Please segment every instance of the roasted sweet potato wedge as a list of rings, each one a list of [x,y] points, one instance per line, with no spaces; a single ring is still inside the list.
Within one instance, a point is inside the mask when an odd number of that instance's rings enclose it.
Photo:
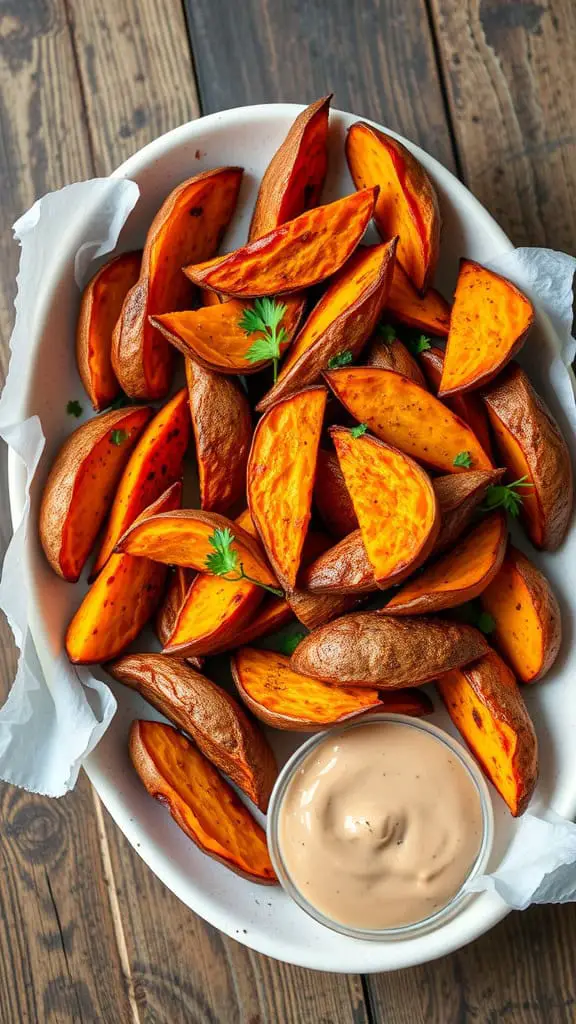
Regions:
[[[107,661],[120,655],[137,636],[156,611],[163,596],[167,572],[165,566],[144,558],[136,558],[126,554],[113,553],[109,559],[104,570],[89,589],[68,627],[65,640],[67,654],[72,663],[87,664]],[[175,509],[180,506],[182,486],[180,481],[173,483],[145,512],[151,514]]]
[[[353,180],[357,188],[379,186],[379,192],[373,217],[383,240],[399,235],[398,260],[418,291],[425,292],[433,276],[439,253],[441,219],[436,193],[431,181],[421,164],[406,147],[393,137],[363,122],[358,122],[349,129],[346,142],[346,156]]]
[[[356,436],[346,428],[332,427],[330,432],[345,480],[358,520],[363,542],[378,586],[384,588],[403,579],[426,560],[433,548],[440,526],[439,508],[430,478],[411,458],[368,435]]]
[[[510,670],[496,653],[491,651],[471,665],[449,672],[438,681],[437,687],[452,720],[485,772],[508,806],[513,816],[519,816],[526,810],[536,784],[538,775],[538,755],[536,734],[515,679]]]
[[[376,325],[380,316],[389,291],[395,257],[396,239],[382,245],[358,248],[330,283],[323,296],[312,311],[287,354],[276,383],[258,404],[257,409],[263,411],[275,402],[317,381],[332,359],[345,351],[350,353],[353,360],[358,357]]]
[[[493,512],[485,518],[451,550],[429,566],[416,578],[404,584],[382,610],[383,614],[402,615],[426,614],[458,606],[479,596],[498,573],[505,554],[508,533],[505,513]]]
[[[384,689],[395,689],[425,683],[454,668],[464,665],[485,654],[489,647],[482,634],[473,627],[437,618],[420,617],[396,619],[374,612],[357,612],[339,618],[316,629],[300,642],[291,659],[291,666],[296,672],[339,685],[377,686]]]
[[[193,581],[176,621],[175,627],[164,648],[164,653],[181,657],[208,655],[232,642],[237,632],[250,622],[256,610],[262,601],[264,592],[261,588],[245,580],[233,582],[205,573],[199,573]]]
[[[188,591],[194,577],[195,573],[187,568],[176,566],[170,575],[162,603],[159,608],[155,621],[155,632],[162,646],[166,644],[174,629],[178,615],[184,603]],[[185,659],[191,667],[199,671],[203,668],[204,657],[197,656]]]
[[[493,431],[500,462],[507,467],[509,481],[523,480],[521,519],[532,542],[538,549],[555,550],[561,544],[569,524],[573,502],[573,475],[570,454],[566,443],[554,419],[542,400],[533,389],[524,371],[516,364],[511,364],[504,372],[482,395]]]
[[[150,316],[184,308],[190,304],[190,288],[180,268],[185,264],[209,259],[217,251],[223,234],[235,209],[243,171],[237,167],[224,167],[203,172],[184,182],[171,192],[156,215],[147,234],[139,279],[127,294],[114,333],[111,352],[114,371],[124,391],[134,398],[162,398],[168,393],[172,377],[173,349],[149,320]]]
[[[258,332],[249,334],[240,326],[245,309],[251,307],[251,303],[237,300],[230,300],[199,309],[170,313],[152,318],[153,322],[173,346],[202,366],[219,373],[249,375],[257,372],[270,363],[267,359],[254,360],[248,355],[254,344],[264,336]],[[279,325],[286,333],[280,347],[281,355],[290,344],[298,327],[305,305],[305,298],[301,295],[287,296],[282,300],[287,309]]]
[[[309,630],[313,630],[341,616],[359,606],[365,597],[361,594],[344,595],[332,593],[313,593],[307,589],[300,588],[293,591],[289,596],[289,603],[292,611],[298,620]]]
[[[512,669],[517,679],[524,683],[531,683],[540,679],[549,671],[559,652],[562,636],[562,626],[560,608],[550,585],[543,573],[519,550],[510,544],[499,572],[493,581],[483,592],[481,598],[482,607],[493,619],[495,627],[489,638],[498,649]]]
[[[217,654],[249,644],[256,640],[270,635],[279,630],[293,620],[293,613],[288,602],[284,599],[270,596],[265,598],[253,617],[246,625],[236,632],[232,638],[218,647],[212,650],[211,654]]]
[[[495,378],[522,346],[534,319],[534,310],[531,302],[516,286],[506,279],[471,260],[462,259],[453,305],[443,370],[439,391],[441,397],[482,386]]]
[[[85,389],[95,410],[100,411],[112,403],[121,390],[112,366],[111,357],[112,335],[128,291],[135,285],[140,273],[142,253],[138,251],[121,254],[103,265],[90,281],[83,292],[76,336],[76,353],[78,370]]]
[[[480,443],[487,456],[493,461],[493,455],[489,424],[483,404],[478,394],[471,392],[462,392],[446,397],[443,401],[452,411],[470,427]],[[430,390],[437,396],[439,390],[444,361],[444,352],[439,348],[433,346],[420,354],[419,358],[424,370]]]
[[[327,170],[328,119],[331,95],[323,98],[310,105],[298,115],[284,141],[274,155],[262,179],[251,223],[249,237],[250,241],[260,237],[318,204]]]
[[[250,298],[275,295],[302,290],[320,282],[336,273],[357,247],[372,216],[378,188],[367,188],[327,205],[310,210],[243,247],[225,256],[186,267],[185,272],[194,284],[238,298]]]
[[[145,509],[173,482],[182,476],[183,461],[190,435],[190,415],[188,410],[186,389],[182,389],[156,414],[139,440],[126,465],[116,491],[104,537],[91,574],[91,579],[95,578],[106,563],[119,539],[140,513]]]
[[[321,448],[318,453],[314,491],[314,503],[329,533],[336,538],[342,538],[358,528],[358,520],[336,454]]]
[[[271,564],[284,589],[290,591],[295,587],[310,516],[317,455],[327,395],[324,387],[312,387],[278,402],[265,413],[256,427],[249,459],[247,477],[247,492],[249,509]]]
[[[396,338],[388,342],[381,337],[376,335],[368,346],[364,362],[367,367],[388,369],[407,377],[424,388],[426,387],[426,380],[416,360],[401,341]]]
[[[195,442],[201,500],[201,507],[206,510],[224,513],[245,499],[246,485],[246,470],[252,434],[252,419],[249,405],[245,392],[237,382],[187,359],[186,364],[189,403]]]
[[[473,522],[478,508],[484,501],[489,487],[497,485],[505,472],[502,468],[492,470],[472,470],[459,474],[451,474],[433,479],[433,484],[440,507],[441,515],[441,527],[434,548],[434,555],[439,554],[451,548],[458,539]]]
[[[460,472],[466,469],[492,469],[492,464],[476,437],[467,425],[430,393],[408,378],[389,370],[364,367],[348,367],[326,372],[325,377],[336,396],[358,421],[366,424],[375,435],[385,442],[396,447],[418,461],[444,472]],[[456,459],[462,452],[469,456],[465,464]]]
[[[243,647],[232,656],[231,663],[232,674],[240,696],[254,715],[269,726],[284,730],[315,732],[339,723],[371,710],[384,711],[421,716],[432,712],[432,704],[424,693],[415,689],[383,692],[373,689],[337,687],[297,673],[290,666],[290,658],[276,652]]]
[[[203,754],[180,733],[170,726],[159,722],[134,721],[130,735],[130,754],[134,767],[148,792],[167,807],[176,823],[202,851],[243,877],[260,884],[275,884],[276,878],[268,853],[265,833],[233,790]]]
[[[39,529],[41,542],[48,561],[56,573],[72,583],[78,579],[112,503],[117,485],[138,439],[152,415],[152,410],[147,407],[132,407],[110,411],[81,425],[66,440],[51,467],[43,492],[39,516]]]
[[[271,748],[261,731],[247,716],[236,700],[223,689],[179,660],[162,655],[149,653],[128,655],[108,665],[107,670],[113,678],[135,690],[175,725],[190,736],[205,756],[226,775],[265,813],[277,774],[277,767]]]
[[[387,310],[396,321],[409,327],[440,337],[448,335],[451,307],[439,292],[432,288],[428,288],[425,294],[421,295],[414,286],[399,262],[396,261],[390,290],[387,302]]]

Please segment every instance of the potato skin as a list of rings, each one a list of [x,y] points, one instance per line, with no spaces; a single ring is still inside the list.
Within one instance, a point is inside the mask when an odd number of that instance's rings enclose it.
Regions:
[[[395,339],[388,343],[376,335],[369,345],[366,357],[363,361],[366,366],[391,370],[411,379],[422,387],[427,388],[426,380],[417,362],[405,346],[399,339]]]
[[[351,685],[377,685],[384,690],[422,684],[453,668],[463,665],[484,654],[488,649],[487,642],[480,632],[472,627],[435,618],[416,617],[399,620],[389,619],[376,612],[360,612],[344,616],[320,627],[303,639],[292,656],[291,667],[296,671],[329,682]]]
[[[450,549],[471,523],[477,508],[483,501],[489,487],[498,484],[505,472],[502,468],[492,470],[473,470],[460,474],[451,474],[436,478],[433,483],[441,510],[441,526],[434,550],[435,555]]]
[[[318,452],[315,483],[314,488],[314,502],[324,524],[331,535],[337,539],[341,539],[359,528],[357,518],[336,453],[320,448]]]

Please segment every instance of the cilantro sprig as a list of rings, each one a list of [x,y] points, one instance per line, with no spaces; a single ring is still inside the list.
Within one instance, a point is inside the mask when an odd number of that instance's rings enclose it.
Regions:
[[[82,414],[83,410],[82,406],[79,401],[75,400],[69,400],[66,407],[67,414],[79,418]]]
[[[245,308],[238,323],[239,327],[248,335],[261,333],[262,337],[254,341],[246,355],[246,359],[250,362],[258,362],[266,360],[273,360],[273,378],[276,383],[281,346],[287,340],[287,332],[281,322],[287,310],[286,304],[277,301],[269,297],[255,299],[252,306]]]
[[[367,432],[368,428],[366,423],[360,423],[351,429],[350,433],[353,438],[357,438],[363,435]]]
[[[307,634],[303,631],[299,631],[287,636],[280,638],[278,642],[278,652],[290,657]]]
[[[379,323],[377,329],[378,336],[387,344],[389,344],[397,339],[396,329],[390,324]]]
[[[208,572],[232,582],[237,582],[244,579],[263,588],[278,597],[283,597],[283,591],[263,583],[246,574],[237,549],[233,545],[236,539],[231,530],[226,526],[225,528],[216,528],[213,533],[208,539],[213,551],[207,555],[204,565]]]
[[[500,484],[492,485],[487,489],[484,503],[480,508],[485,511],[490,511],[495,509],[501,507],[514,518],[518,516],[525,496],[521,489],[532,488],[532,484],[526,475],[509,484]]]
[[[344,350],[339,352],[329,359],[328,364],[328,369],[331,370],[346,366],[352,363],[353,359],[353,353],[349,350]]]
[[[461,467],[470,468],[472,465],[472,458],[470,452],[465,450],[458,453],[455,457],[452,464],[456,467]]]
[[[116,446],[121,446],[128,436],[128,434],[125,430],[119,429],[115,429],[111,431],[110,439],[112,444]]]
[[[405,340],[405,344],[412,355],[416,356],[421,353],[430,349],[431,347],[431,339],[424,335],[420,335],[418,338],[409,338]]]

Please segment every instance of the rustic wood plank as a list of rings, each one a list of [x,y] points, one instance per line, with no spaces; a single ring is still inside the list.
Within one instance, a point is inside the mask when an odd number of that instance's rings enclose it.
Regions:
[[[493,214],[517,245],[545,245],[576,253],[576,125],[573,82],[574,44],[576,37],[576,5],[570,0],[556,0],[552,5],[522,0],[507,2],[500,0],[432,0],[454,126],[466,183]]]
[[[295,3],[290,0],[242,0],[240,17],[226,0],[185,0],[203,112],[207,112],[251,103],[285,101],[308,102],[328,92],[335,92],[334,105],[380,122],[410,137],[452,169],[455,165],[424,0],[364,0],[360,3],[338,0],[327,3]]]

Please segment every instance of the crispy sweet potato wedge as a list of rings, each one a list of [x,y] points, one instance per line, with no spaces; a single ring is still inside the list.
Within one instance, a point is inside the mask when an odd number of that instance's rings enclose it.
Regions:
[[[353,180],[357,188],[380,186],[374,214],[374,219],[383,240],[399,235],[398,260],[418,291],[425,292],[433,276],[439,253],[441,219],[436,193],[431,181],[421,164],[406,147],[393,137],[363,122],[358,122],[349,129],[346,142],[346,156]]]
[[[344,477],[358,520],[363,542],[378,586],[384,588],[403,579],[426,560],[432,550],[440,528],[439,508],[431,480],[427,475],[411,458],[368,435],[356,437],[346,428],[332,427],[330,431]]]
[[[472,470],[459,474],[451,474],[433,479],[433,484],[440,507],[441,515],[441,527],[434,548],[434,555],[439,554],[451,548],[458,539],[473,522],[477,509],[484,501],[489,487],[498,484],[505,472],[502,468],[492,470]]]
[[[246,487],[246,469],[252,434],[252,420],[250,408],[245,392],[237,382],[186,359],[186,373],[190,411],[195,440],[201,500],[201,507],[206,510],[224,513],[244,499]]]
[[[395,256],[396,238],[387,244],[358,248],[334,278],[306,321],[287,354],[276,383],[258,404],[257,409],[263,411],[275,402],[317,381],[333,357],[346,350],[356,359],[373,331],[380,316],[389,291]]]
[[[223,689],[179,660],[160,654],[130,654],[108,665],[107,670],[115,679],[140,693],[149,703],[190,736],[205,756],[226,775],[265,813],[277,774],[277,767],[271,748],[261,731],[247,716],[236,700]]]
[[[423,297],[416,289],[398,261],[394,268],[393,277],[386,308],[396,321],[409,327],[437,336],[447,336],[449,328],[451,307],[439,292],[429,287]]]
[[[247,486],[248,503],[252,517],[272,566],[284,589],[291,590],[295,587],[304,543],[311,514],[312,491],[315,477],[316,460],[327,396],[324,387],[312,387],[280,401],[265,413],[256,427],[248,463]]]
[[[233,790],[203,754],[180,733],[170,726],[158,722],[134,721],[130,735],[130,755],[134,766],[148,792],[167,807],[176,823],[203,852],[243,877],[260,884],[275,884],[276,878],[268,853],[265,833]]]
[[[504,557],[507,543],[507,523],[504,513],[494,512],[485,518],[450,551],[424,570],[418,577],[404,584],[382,610],[382,614],[397,615],[426,614],[458,606],[479,596],[498,573]]]
[[[246,625],[236,632],[232,638],[220,646],[212,650],[212,654],[222,653],[251,643],[256,640],[274,633],[293,620],[292,609],[286,600],[270,596],[265,598],[253,617]]]
[[[327,205],[310,210],[243,247],[225,256],[186,267],[185,272],[194,284],[238,298],[253,298],[302,290],[320,282],[336,273],[357,247],[372,216],[378,189],[368,188]]]
[[[76,336],[76,354],[78,370],[85,389],[95,410],[100,411],[112,403],[119,393],[120,387],[112,366],[111,357],[112,335],[127,294],[139,278],[142,252],[126,252],[104,264],[87,285],[82,297]]]
[[[395,689],[425,683],[445,672],[468,663],[485,654],[489,647],[482,634],[471,626],[431,617],[396,619],[373,612],[357,612],[339,618],[316,629],[300,642],[291,659],[291,667],[297,672],[340,685],[377,686],[384,689]]]
[[[510,281],[470,260],[462,259],[455,293],[439,395],[443,396],[480,387],[494,379],[523,345],[534,319],[534,309],[529,299]]]
[[[155,632],[162,646],[166,644],[173,631],[179,613],[185,600],[186,596],[195,574],[189,569],[178,566],[171,573],[162,603],[159,608],[155,621]],[[199,656],[185,659],[193,668],[199,671],[203,668],[204,659]]]
[[[184,308],[190,301],[190,288],[180,268],[185,264],[209,259],[217,251],[223,234],[235,209],[243,171],[237,167],[225,167],[203,172],[184,182],[171,192],[156,215],[147,234],[139,280],[127,294],[114,332],[111,353],[114,371],[125,392],[135,398],[162,398],[168,393],[172,377],[173,349],[149,320],[150,316]]]
[[[389,370],[364,367],[347,367],[327,372],[325,377],[336,396],[356,419],[366,424],[375,435],[385,442],[396,447],[418,461],[444,472],[461,472],[468,467],[453,464],[456,457],[466,451],[471,459],[470,469],[492,469],[492,464],[471,429],[435,397],[408,378]]]
[[[144,558],[136,558],[126,554],[113,553],[109,559],[104,570],[88,591],[68,627],[65,640],[67,655],[73,663],[86,664],[104,662],[119,656],[137,636],[156,611],[163,595],[167,572],[167,567]],[[171,485],[145,512],[151,514],[178,508],[181,500],[182,486],[180,480]]]
[[[327,169],[328,120],[331,94],[310,105],[298,115],[284,141],[274,155],[262,179],[257,198],[251,223],[249,237],[250,241],[260,237],[318,204]]]
[[[336,538],[342,538],[358,528],[358,520],[336,454],[321,448],[318,453],[314,491],[314,503],[329,533]]]
[[[369,345],[364,362],[367,367],[388,369],[407,377],[426,389],[426,380],[417,362],[402,342],[396,338],[389,342],[376,335]]]
[[[81,425],[66,440],[51,467],[43,492],[39,516],[39,530],[41,543],[50,565],[59,576],[73,583],[78,579],[112,503],[116,487],[136,443],[153,412],[149,407],[133,407],[110,411]]]
[[[308,676],[303,676],[291,670],[289,658],[276,652],[242,647],[231,657],[231,670],[239,695],[254,715],[269,726],[284,730],[315,732],[344,721],[371,710],[384,711],[421,716],[432,712],[432,704],[424,693],[416,689],[381,692],[375,689],[336,687]]]
[[[237,632],[250,622],[256,610],[262,601],[264,592],[261,588],[245,580],[233,582],[205,573],[199,573],[192,584],[177,618],[174,629],[164,648],[164,654],[185,657],[210,654],[232,641]]]
[[[454,723],[486,774],[506,803],[514,816],[519,816],[526,810],[537,781],[538,771],[538,755],[536,734],[515,679],[510,670],[495,652],[490,651],[472,665],[447,673],[437,683],[438,690]]]
[[[100,572],[113,551],[118,540],[141,512],[145,509],[173,482],[182,476],[183,459],[189,441],[190,423],[186,389],[182,389],[156,414],[139,440],[126,465],[116,491],[104,537],[91,574],[91,580]]]
[[[556,598],[546,577],[524,554],[510,544],[498,575],[482,593],[481,600],[483,609],[492,616],[496,626],[490,638],[512,669],[517,679],[524,683],[531,683],[540,679],[549,671],[559,652],[562,636],[562,626],[560,609]]]
[[[270,364],[270,360],[251,361],[247,355],[255,342],[263,338],[259,332],[248,335],[240,326],[243,313],[252,303],[232,299],[225,302],[203,307],[202,309],[170,313],[152,318],[152,322],[177,349],[201,365],[218,373],[247,375],[255,373]],[[305,298],[300,295],[284,297],[283,301],[287,308],[281,322],[286,334],[280,347],[281,353],[290,345],[298,326],[305,306]]]
[[[493,431],[500,462],[507,467],[509,480],[516,481],[523,478],[528,486],[522,490],[521,520],[534,546],[547,550],[554,550],[561,544],[569,524],[573,502],[573,474],[569,450],[558,426],[540,396],[535,392],[523,370],[516,364],[511,364],[504,372],[482,395]]]
[[[462,392],[446,397],[443,401],[454,413],[470,427],[480,443],[487,456],[493,461],[493,455],[489,424],[483,404],[479,396],[473,392]],[[422,352],[419,357],[431,391],[437,396],[440,385],[444,361],[444,352],[439,348],[434,346]]]

